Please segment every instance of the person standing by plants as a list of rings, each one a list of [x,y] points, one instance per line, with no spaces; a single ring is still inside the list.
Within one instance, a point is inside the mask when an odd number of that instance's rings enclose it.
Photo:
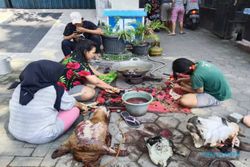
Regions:
[[[161,11],[161,21],[164,22],[165,22],[165,26],[167,27],[169,26],[169,22],[171,17],[172,4],[172,0],[161,0],[161,6],[160,11],[161,9],[160,13]]]
[[[65,28],[63,35],[64,35],[64,40],[62,41],[62,45],[61,45],[64,56],[66,56],[70,54],[75,48],[78,41],[82,39],[80,38],[86,38],[95,42],[97,47],[96,46],[97,51],[95,52],[100,53],[101,40],[101,36],[103,33],[102,29],[97,27],[95,24],[89,21],[84,20],[79,12],[72,12],[70,15],[71,19],[71,23],[68,23]]]
[[[180,34],[184,34],[183,22],[184,20],[184,0],[173,0],[173,7],[171,19],[172,23],[172,32],[168,35],[176,35],[176,25],[177,19],[178,19],[180,27]]]

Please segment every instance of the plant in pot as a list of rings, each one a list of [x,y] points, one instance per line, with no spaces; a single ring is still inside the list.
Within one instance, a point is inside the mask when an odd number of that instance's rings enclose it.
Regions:
[[[126,30],[120,30],[118,26],[116,26],[113,28],[107,25],[103,26],[102,27],[104,33],[102,37],[103,46],[104,48],[104,52],[108,54],[119,54],[124,53],[126,46],[126,41],[130,41],[131,39],[131,34]]]
[[[134,38],[132,42],[132,53],[136,54],[137,55],[146,55],[148,54],[148,50],[149,44],[146,40],[148,36],[149,32],[147,31],[149,30],[147,25],[143,25],[142,23],[139,23],[134,30],[131,30],[132,35],[133,33]]]
[[[169,32],[169,30],[164,24],[164,23],[159,20],[154,20],[156,21],[153,21],[149,24],[148,29],[151,29],[149,30],[154,31],[149,35],[148,39],[149,38],[152,40],[151,45],[151,47],[149,49],[149,55],[152,56],[158,56],[162,55],[163,50],[164,49],[160,47],[160,39],[159,35],[158,35],[154,32],[157,32],[162,29]]]
[[[103,25],[102,28],[104,33],[102,37],[103,48],[105,53],[112,54],[116,54],[123,53],[125,50],[125,41],[124,43],[123,39],[119,38],[117,33],[116,30],[112,29],[109,25]]]
[[[159,20],[153,20],[155,21],[151,21],[148,26],[148,28],[156,32],[160,31],[162,29],[169,32],[169,29],[163,24],[165,23]]]
[[[165,27],[163,23],[161,21],[157,20],[156,20],[144,25],[140,23],[138,24],[137,25],[133,32],[134,34],[134,39],[132,42],[133,47],[132,51],[134,54],[141,55],[148,55],[149,43],[148,41],[152,41],[153,39],[153,42],[150,42],[154,44],[154,45],[158,45],[158,47],[160,47],[158,34],[155,34],[156,29],[157,30],[164,29],[164,30],[169,31],[167,27]]]

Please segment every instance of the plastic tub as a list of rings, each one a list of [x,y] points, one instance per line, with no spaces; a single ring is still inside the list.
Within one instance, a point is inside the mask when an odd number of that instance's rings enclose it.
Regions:
[[[128,112],[132,115],[135,116],[140,116],[145,115],[148,109],[148,105],[153,101],[153,99],[152,95],[146,92],[142,91],[131,91],[124,94],[123,93],[122,99]],[[143,103],[141,103],[137,104],[126,101],[133,98],[142,98],[147,100],[147,102]]]

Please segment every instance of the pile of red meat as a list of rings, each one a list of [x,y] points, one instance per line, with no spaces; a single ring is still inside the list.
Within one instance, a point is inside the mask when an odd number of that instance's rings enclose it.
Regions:
[[[145,91],[149,93],[151,93],[154,98],[153,102],[149,104],[148,111],[151,112],[161,113],[172,112],[180,112],[189,113],[191,110],[189,108],[185,108],[179,105],[173,98],[169,93],[171,86],[170,87],[171,82],[167,81],[169,82],[166,82],[164,87],[157,88],[157,87],[137,88],[134,90],[141,91]],[[111,111],[121,110],[125,110],[125,107],[122,102],[122,93],[118,94],[111,94],[104,91],[101,91],[97,97],[97,101],[99,104],[107,106]],[[178,91],[177,93],[175,89],[176,93],[180,94],[183,92]]]

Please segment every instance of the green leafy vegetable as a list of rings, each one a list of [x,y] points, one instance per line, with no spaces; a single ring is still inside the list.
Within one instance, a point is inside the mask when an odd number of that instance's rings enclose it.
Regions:
[[[98,78],[105,82],[109,84],[113,82],[117,77],[117,72],[116,71],[112,71],[107,74],[105,74],[98,76]]]

